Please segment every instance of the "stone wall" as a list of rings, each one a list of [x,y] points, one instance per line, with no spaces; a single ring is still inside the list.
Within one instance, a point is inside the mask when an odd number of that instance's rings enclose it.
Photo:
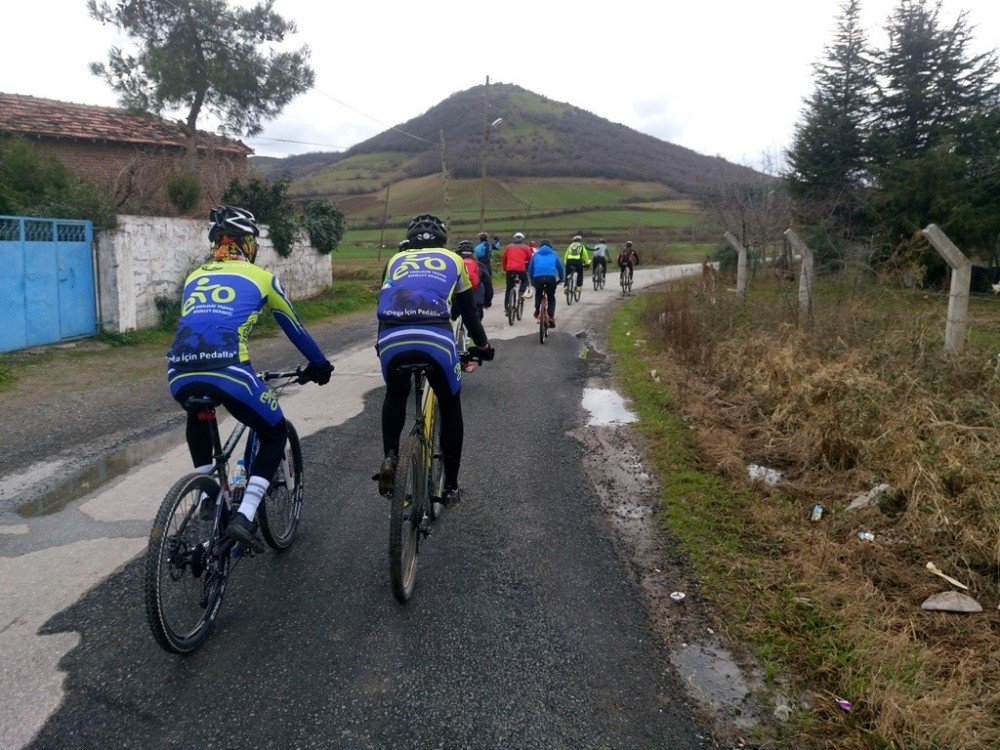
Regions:
[[[207,221],[146,216],[118,216],[116,229],[96,231],[98,289],[101,324],[105,330],[124,331],[155,326],[161,321],[156,302],[158,298],[179,302],[184,280],[188,273],[209,258],[210,248],[207,238]],[[315,251],[304,236],[294,245],[290,258],[280,258],[266,236],[260,239],[257,263],[276,274],[289,297],[294,301],[319,294],[330,286],[332,279],[331,257]]]

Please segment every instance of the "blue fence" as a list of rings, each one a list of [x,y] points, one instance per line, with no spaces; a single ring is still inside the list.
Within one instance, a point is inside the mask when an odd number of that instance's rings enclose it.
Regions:
[[[4,321],[0,328],[0,353],[35,346],[94,335],[98,328],[97,304],[93,252],[93,227],[90,221],[0,216],[0,299]]]

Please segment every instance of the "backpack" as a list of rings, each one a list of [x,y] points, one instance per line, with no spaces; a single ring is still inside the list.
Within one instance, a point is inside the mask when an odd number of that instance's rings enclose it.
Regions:
[[[474,290],[478,289],[480,282],[480,276],[479,263],[475,258],[469,257],[462,257],[471,282],[473,291]]]

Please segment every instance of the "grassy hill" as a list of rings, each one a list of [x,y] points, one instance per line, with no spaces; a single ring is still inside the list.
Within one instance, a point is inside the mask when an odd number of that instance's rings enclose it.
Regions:
[[[697,192],[723,183],[744,181],[753,170],[653,138],[565,103],[554,101],[511,84],[492,84],[488,90],[488,119],[504,118],[491,132],[488,150],[488,178],[484,184],[480,177],[486,87],[479,86],[454,94],[421,115],[342,152],[305,154],[284,159],[252,159],[252,166],[264,176],[291,176],[291,194],[301,200],[320,198],[333,201],[347,214],[350,230],[346,243],[395,242],[408,220],[418,212],[432,212],[448,219],[454,231],[464,236],[478,229],[481,201],[485,206],[485,229],[508,237],[514,231],[549,232],[557,243],[576,233],[641,237],[651,242],[704,241],[718,233],[704,224],[689,200]],[[444,133],[448,177],[446,185],[442,170],[439,131]]]

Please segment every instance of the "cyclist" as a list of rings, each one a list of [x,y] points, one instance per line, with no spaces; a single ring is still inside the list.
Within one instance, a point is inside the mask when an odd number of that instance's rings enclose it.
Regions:
[[[490,266],[492,262],[492,255],[494,251],[499,252],[499,237],[495,234],[491,243],[488,235],[485,231],[478,234],[479,243],[474,247],[474,255],[477,260],[483,260]]]
[[[477,315],[469,276],[461,257],[444,248],[448,235],[444,223],[436,216],[424,213],[411,220],[407,231],[408,249],[393,256],[387,265],[377,309],[379,329],[376,347],[387,387],[382,409],[382,436],[385,457],[377,474],[380,493],[388,497],[393,492],[401,431],[404,425],[411,382],[409,374],[399,370],[399,366],[420,363],[432,366],[426,379],[438,398],[441,421],[440,435],[444,466],[444,495],[441,501],[447,506],[457,504],[461,498],[458,481],[463,439],[463,423],[460,396],[462,371],[449,318],[452,298],[475,345],[469,352],[488,360],[493,359],[494,353]]]
[[[528,277],[535,289],[535,308],[534,317],[537,322],[539,318],[542,292],[547,293],[548,305],[549,327],[555,327],[554,315],[556,304],[555,292],[557,284],[562,282],[566,276],[566,271],[561,260],[553,249],[550,240],[542,240],[538,248],[532,257],[527,268]]]
[[[606,274],[607,259],[608,251],[607,241],[603,238],[595,245],[592,256],[592,274],[594,274],[598,266],[602,266],[602,271]]]
[[[620,274],[624,274],[624,268],[628,266],[630,278],[634,273],[634,266],[639,264],[639,259],[637,253],[634,248],[631,240],[625,242],[624,248],[620,251],[617,262],[620,269]]]
[[[503,269],[506,273],[505,309],[506,313],[506,301],[511,290],[515,284],[519,284],[519,294],[523,296],[528,285],[527,265],[532,256],[532,248],[525,241],[524,235],[520,232],[516,232],[513,236],[513,242],[504,249],[501,261]]]
[[[470,277],[473,287],[473,294],[479,319],[482,320],[484,315],[484,309],[491,307],[493,294],[492,277],[489,267],[485,262],[474,258],[474,249],[472,243],[466,240],[459,243],[457,247],[458,253],[462,258]],[[452,309],[452,319],[457,320],[459,313],[454,303]]]
[[[582,237],[576,234],[565,252],[564,259],[567,276],[575,272],[577,275],[577,286],[581,288],[583,281],[583,270],[585,265],[589,265],[590,259],[588,251],[586,247],[582,242]]]
[[[227,532],[232,538],[258,548],[256,511],[279,464],[287,438],[286,418],[268,386],[258,378],[250,362],[247,339],[263,308],[268,307],[287,336],[308,361],[304,375],[322,386],[329,382],[333,367],[302,325],[275,275],[255,265],[260,231],[252,213],[240,207],[220,206],[211,209],[208,236],[214,247],[214,258],[191,273],[184,283],[181,313],[172,345],[167,352],[169,388],[173,397],[182,405],[191,396],[209,396],[224,406],[234,417],[254,430],[260,442],[238,512],[228,521]],[[209,425],[188,412],[186,435],[196,472],[207,474],[213,470],[213,449]]]

